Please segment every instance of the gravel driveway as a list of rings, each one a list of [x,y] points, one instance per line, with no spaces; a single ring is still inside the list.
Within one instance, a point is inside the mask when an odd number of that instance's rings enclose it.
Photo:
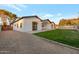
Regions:
[[[69,53],[67,54],[75,53],[73,54],[79,53],[79,51],[77,50],[76,50],[66,47],[53,43],[50,42],[39,38],[40,37],[37,37],[31,34],[21,32],[11,31],[2,31],[4,32],[0,32],[0,53],[5,53],[16,54],[14,53],[19,54],[60,54],[60,53],[64,54]]]

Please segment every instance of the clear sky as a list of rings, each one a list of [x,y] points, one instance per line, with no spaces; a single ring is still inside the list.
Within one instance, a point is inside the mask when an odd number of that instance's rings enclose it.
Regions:
[[[54,23],[58,23],[60,19],[65,18],[71,18],[78,17],[79,15],[79,5],[77,4],[0,4],[0,9],[5,9],[11,12],[16,14],[19,18],[21,16],[25,16],[38,15],[40,18],[45,19],[51,19],[49,20],[56,22]]]

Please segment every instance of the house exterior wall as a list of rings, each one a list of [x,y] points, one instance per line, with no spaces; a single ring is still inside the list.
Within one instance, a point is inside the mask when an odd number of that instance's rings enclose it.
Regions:
[[[54,24],[49,22],[44,22],[41,24],[45,25],[41,28],[44,30],[50,30],[54,29]]]
[[[20,20],[19,21],[14,23],[13,26],[13,30],[19,31],[23,31],[24,25],[24,20],[22,19]],[[21,22],[22,23],[23,24],[21,29],[20,27]]]
[[[42,29],[42,23],[39,19],[34,17],[35,18],[24,18],[24,26],[25,24],[24,29],[26,31],[32,31],[32,22],[36,22],[37,24],[37,31],[43,30]]]
[[[55,23],[52,23],[51,27],[53,28],[51,29],[56,29],[55,25],[56,27]]]
[[[15,30],[23,32],[27,32],[32,31],[32,22],[37,22],[37,31],[43,30],[42,29],[42,23],[38,18],[32,17],[34,18],[24,18],[20,20],[15,23],[14,22],[13,29]],[[20,28],[20,23],[22,23],[22,28]],[[17,29],[17,24],[19,24],[18,27]],[[16,25],[16,26],[15,27],[15,25]]]
[[[51,30],[52,28],[53,30],[52,25],[51,23],[47,25],[47,29]]]

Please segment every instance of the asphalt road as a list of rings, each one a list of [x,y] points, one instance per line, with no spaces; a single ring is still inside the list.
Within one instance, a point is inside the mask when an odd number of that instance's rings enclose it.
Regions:
[[[12,54],[74,54],[79,53],[79,51],[77,50],[62,46],[58,44],[52,43],[48,41],[41,39],[40,38],[28,33],[19,32],[13,31],[2,31],[4,32],[0,32],[0,53],[3,54],[7,54],[5,53]]]

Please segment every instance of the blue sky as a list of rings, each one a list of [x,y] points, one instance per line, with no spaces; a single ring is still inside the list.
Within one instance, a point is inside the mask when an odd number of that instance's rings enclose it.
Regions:
[[[44,19],[48,19],[46,18],[51,19],[49,20],[56,22],[54,23],[58,23],[60,19],[61,20],[63,18],[74,18],[79,16],[79,5],[77,4],[0,4],[0,9],[5,9],[11,12],[16,14],[18,17],[22,16],[26,16],[37,15],[41,18]]]

